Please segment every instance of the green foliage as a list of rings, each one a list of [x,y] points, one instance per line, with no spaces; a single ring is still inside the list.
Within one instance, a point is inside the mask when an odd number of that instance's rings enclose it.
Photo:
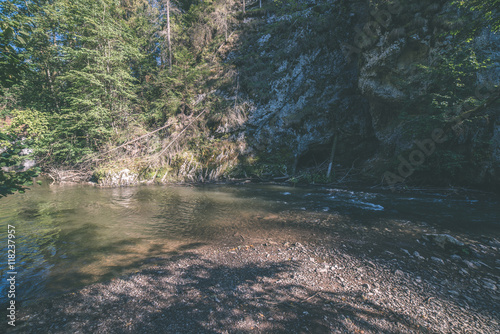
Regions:
[[[477,83],[477,74],[486,71],[493,66],[491,60],[480,56],[471,43],[461,43],[454,48],[440,54],[429,64],[416,64],[415,69],[422,82],[427,82],[426,93],[416,98],[411,98],[407,100],[405,105],[398,112],[399,119],[412,125],[405,133],[409,136],[419,138],[428,136],[435,127],[445,128],[458,116],[465,111],[481,105],[485,102],[484,97],[476,93]],[[406,84],[401,85],[405,91],[410,92],[416,88]]]
[[[47,134],[49,127],[49,122],[45,114],[33,109],[21,110],[15,109],[10,112],[12,118],[10,127],[10,131],[19,135],[23,134],[25,136],[30,138],[35,141],[40,140],[43,136]]]
[[[119,1],[111,0],[100,1],[80,0],[75,1],[58,0],[45,3],[31,19],[35,28],[32,30],[30,40],[20,52],[20,57],[28,58],[33,70],[24,77],[23,88],[20,98],[22,107],[26,110],[43,110],[43,119],[46,120],[43,139],[36,142],[37,152],[46,154],[47,161],[54,163],[66,162],[70,163],[80,160],[87,154],[100,148],[109,140],[114,129],[125,124],[126,117],[130,114],[131,105],[136,97],[136,79],[132,76],[131,63],[141,63],[142,56],[136,47],[136,38],[128,27]]]
[[[297,0],[273,0],[272,3],[272,7],[277,13],[282,15],[299,11],[306,9],[309,5],[308,3],[303,1]]]
[[[303,178],[307,183],[316,184],[324,184],[332,182],[335,178],[335,173],[331,173],[333,174],[328,178],[324,172],[307,172],[303,177]]]
[[[26,156],[21,156],[21,151],[27,146],[19,140],[3,131],[0,131],[0,197],[17,192],[24,192],[25,187],[32,185],[32,179],[37,176],[39,172],[38,168],[31,169],[23,172],[18,166],[28,157]]]
[[[31,29],[31,24],[30,11],[34,10],[34,4],[30,1],[9,0],[0,2],[0,88],[8,88],[17,83],[21,78],[22,73],[27,70],[27,66],[23,63],[18,51],[25,46],[27,40],[29,40]],[[0,95],[3,95],[3,89],[0,89]]]
[[[214,159],[225,150],[230,133],[218,132],[221,124],[229,124],[242,94],[247,94],[263,105],[274,95],[271,83],[288,74],[287,70],[277,72],[282,65],[288,69],[296,66],[300,56],[314,49],[321,50],[320,56],[338,48],[338,43],[349,35],[338,16],[351,14],[358,2],[339,1],[333,9],[330,2],[288,1],[281,0],[265,1],[262,9],[248,9],[246,16],[241,13],[241,2],[233,0],[172,0],[169,13],[166,0],[13,0],[0,2],[0,107],[2,114],[12,118],[11,133],[15,136],[25,136],[44,165],[74,165],[103,153],[130,140],[139,133],[143,134],[172,122],[174,126],[161,131],[147,146],[137,142],[137,150],[125,147],[118,152],[131,155],[127,161],[137,162],[138,169],[151,177],[159,169],[141,160],[137,155],[155,152],[186,125],[190,117],[206,110],[205,116],[185,133],[187,139],[175,143],[181,148],[172,154],[172,165],[185,163],[184,153],[197,155],[193,161],[214,169],[221,162]],[[466,15],[450,25],[455,31],[456,44],[432,63],[422,64],[416,70],[421,72],[422,82],[431,83],[420,99],[411,100],[398,111],[401,120],[414,123],[408,136],[427,136],[432,128],[444,125],[460,111],[460,106],[475,107],[484,102],[474,94],[477,73],[488,68],[490,61],[481,57],[467,41],[486,26],[499,31],[498,0],[456,1]],[[258,161],[242,162],[242,167],[233,171],[242,175],[284,175],[293,163],[293,153],[284,151],[268,156],[261,154]],[[455,173],[470,157],[465,154],[444,150],[435,154],[443,168],[443,173]],[[10,138],[5,145],[12,148],[5,156],[5,166],[15,166],[18,162],[16,141]],[[409,12],[392,17],[412,32],[413,14]],[[314,113],[306,108],[297,111],[290,121],[300,128],[303,115]],[[327,182],[320,173],[301,176],[309,182]],[[267,13],[277,14],[282,20],[269,24],[260,18]],[[239,53],[227,57],[232,43],[239,43]],[[370,1],[369,6],[385,8],[387,1]],[[305,86],[296,90],[292,98],[297,98],[305,93]],[[265,43],[258,43],[259,38],[267,34],[271,36]],[[323,78],[314,78],[318,83],[318,91],[322,91]],[[257,19],[240,25],[243,16]],[[425,1],[416,6],[427,7],[432,1]],[[17,173],[12,184],[23,181]],[[416,87],[405,87],[410,91]]]
[[[25,46],[31,29],[29,12],[33,9],[32,2],[28,1],[22,1],[2,1],[0,4],[0,95],[5,99],[7,107],[16,98],[9,94],[5,94],[5,89],[11,87],[20,81],[23,73],[27,71],[27,66],[23,63],[18,51]],[[32,185],[32,178],[38,175],[39,169],[35,168],[30,170],[24,171],[19,167],[28,156],[21,156],[21,152],[26,146],[15,134],[5,129],[0,129],[0,197],[17,192],[23,192],[26,186]],[[11,127],[14,128],[19,124],[14,123]]]
[[[483,28],[490,28],[494,32],[500,32],[500,0],[455,0],[454,3],[460,7],[469,11],[473,14],[476,14],[468,17],[467,26],[464,30],[455,32],[455,34],[464,33],[471,35],[479,33]]]
[[[200,112],[192,109],[199,95],[234,81],[234,76],[226,74],[226,67],[220,64],[217,52],[237,23],[235,16],[240,3],[232,0],[221,0],[200,2],[191,0],[171,1],[170,13],[171,47],[167,43],[167,9],[165,0],[100,0],[78,0],[28,1],[14,0],[9,2],[1,2],[0,45],[0,85],[4,93],[1,102],[2,114],[12,119],[11,129],[15,134],[29,137],[31,147],[38,156],[42,165],[71,165],[84,161],[99,152],[129,140],[128,128],[132,125],[142,128],[158,128],[180,114],[189,115]],[[222,115],[228,106],[208,97],[197,107],[214,109],[214,113]],[[166,66],[172,49],[172,67]]]

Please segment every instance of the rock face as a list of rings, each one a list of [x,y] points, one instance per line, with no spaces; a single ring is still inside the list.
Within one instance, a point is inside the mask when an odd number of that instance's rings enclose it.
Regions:
[[[22,166],[21,164],[22,170],[23,172],[27,170],[36,166],[36,161],[33,159],[22,160]],[[20,155],[23,156],[27,156],[33,153],[33,150],[31,149],[22,149]]]
[[[439,57],[455,46],[448,23],[457,18],[458,12],[446,1],[413,1],[374,8],[363,2],[325,1],[311,3],[300,10],[285,14],[262,17],[258,26],[247,38],[251,41],[241,53],[253,52],[264,65],[243,75],[248,87],[250,108],[244,134],[254,153],[266,157],[270,156],[290,166],[307,167],[327,160],[336,133],[339,137],[335,161],[349,166],[355,161],[375,179],[381,179],[400,154],[404,157],[416,149],[415,142],[431,138],[433,127],[430,116],[417,105],[430,96],[430,90],[436,83],[435,78],[425,74],[421,67],[432,68]],[[484,119],[470,127],[462,122],[437,150],[450,150],[449,155],[455,155],[460,176],[449,176],[459,182],[478,185],[487,183],[500,184],[500,117],[497,103],[483,111]],[[499,36],[486,31],[473,42],[478,55],[490,58],[495,65],[486,72],[476,72],[477,87],[484,87],[488,93],[499,83],[500,69]],[[434,171],[438,155],[425,155],[426,161],[419,169]],[[460,165],[460,158],[478,163]],[[474,151],[481,151],[481,157],[474,158]],[[421,130],[423,123],[430,129]],[[235,62],[243,67],[249,64]]]
[[[333,6],[328,8],[321,7],[319,14],[308,8],[290,15],[268,17],[262,25],[262,30],[269,26],[277,28],[275,32],[256,38],[257,42],[251,46],[262,61],[273,66],[265,68],[268,85],[261,91],[257,90],[250,96],[254,102],[249,114],[246,130],[247,137],[256,151],[279,158],[288,165],[305,164],[312,158],[323,159],[332,144],[334,135],[339,134],[341,139],[339,146],[348,148],[343,150],[342,159],[347,163],[368,148],[370,143],[374,144],[372,127],[368,101],[359,94],[358,87],[359,69],[355,62],[348,62],[341,41],[348,38],[348,27],[344,21],[345,16],[352,21],[351,17],[341,8]],[[262,74],[257,72],[248,74],[246,79],[250,81],[262,80]],[[310,26],[305,21],[314,21],[320,17],[326,22],[322,25],[317,24]],[[290,37],[283,39],[283,28]]]
[[[139,183],[139,175],[130,171],[129,169],[125,169],[115,172],[109,172],[101,178],[100,177],[99,184],[102,186],[108,186],[117,187],[124,186],[135,185]]]
[[[19,154],[20,157],[24,157],[24,159],[21,159],[19,165],[7,167],[1,167],[2,171],[7,172],[13,171],[20,172],[25,172],[30,169],[36,166],[37,165],[36,160],[32,159],[27,159],[27,156],[31,155],[33,152],[33,150],[28,148],[22,148]],[[0,154],[4,152],[5,152],[6,148],[1,148],[0,150]],[[21,139],[25,141],[26,138]]]

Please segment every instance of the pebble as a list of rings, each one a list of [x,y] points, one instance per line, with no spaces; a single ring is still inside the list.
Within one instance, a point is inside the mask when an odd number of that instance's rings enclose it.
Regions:
[[[489,282],[485,282],[484,281],[483,286],[486,288],[490,290],[496,291],[497,289],[496,285]]]
[[[409,251],[405,249],[401,248],[401,252],[402,251],[407,254],[407,255],[411,257],[411,255]]]
[[[475,264],[479,266],[482,265],[488,268],[492,269],[492,268],[483,262],[481,261],[475,261]]]
[[[470,275],[469,274],[466,269],[461,268],[459,271],[459,273],[463,275],[464,276]]]
[[[468,268],[473,269],[477,269],[477,266],[473,263],[469,261],[465,260],[463,260],[463,263],[466,264]]]
[[[486,278],[484,278],[483,281],[483,286],[488,289],[495,291],[497,290],[496,282],[490,279]]]
[[[474,299],[473,299],[470,297],[466,295],[462,295],[462,296],[468,303],[472,304],[474,303]]]
[[[243,311],[247,301],[252,305],[258,299],[263,303],[256,306],[262,310],[274,308],[274,300],[258,297],[269,288],[270,293],[279,296],[291,285],[307,289],[306,301],[311,307],[311,313],[303,309],[289,309],[292,316],[299,321],[297,326],[304,326],[305,319],[312,326],[327,313],[328,317],[324,324],[332,326],[324,331],[335,332],[334,325],[344,323],[346,331],[361,332],[375,328],[380,332],[418,332],[417,328],[407,327],[403,319],[410,319],[422,327],[426,326],[429,332],[443,333],[450,332],[493,332],[498,325],[495,315],[480,311],[484,309],[494,310],[493,296],[498,294],[500,278],[491,273],[489,278],[485,278],[488,267],[475,261],[469,262],[456,255],[437,253],[431,254],[444,257],[423,258],[417,251],[411,252],[414,246],[408,246],[408,251],[395,245],[385,254],[394,254],[389,257],[359,257],[349,255],[334,247],[321,248],[307,243],[307,248],[292,241],[275,244],[275,249],[260,247],[245,254],[257,255],[255,261],[260,261],[266,257],[271,265],[279,260],[270,261],[270,257],[283,257],[296,259],[297,267],[293,266],[282,275],[276,275],[272,266],[261,278],[253,278],[256,273],[252,271],[242,276],[240,259],[225,252],[215,252],[217,261],[209,268],[215,267],[214,271],[217,275],[194,285],[194,290],[180,290],[187,296],[182,305],[199,304],[201,311],[192,319],[205,318],[206,308],[211,305],[215,306],[210,317],[216,325],[225,324],[220,316],[224,316],[225,310],[231,310],[235,301]],[[174,303],[180,303],[182,295],[176,296],[177,289],[171,287],[172,282],[181,286],[193,286],[188,280],[194,279],[198,273],[197,269],[188,275],[190,262],[183,262],[186,269],[173,272],[179,281],[166,281],[164,276],[157,283],[159,288],[166,287],[161,293],[171,294]],[[270,321],[265,330],[269,332],[279,331],[283,322],[290,320],[277,312],[275,320],[269,313],[258,318]],[[370,312],[377,312],[378,306],[385,314],[375,317],[367,317],[367,323],[363,322],[364,315],[349,311],[358,307]],[[219,277],[218,263],[227,264],[228,268],[223,270],[221,276],[225,284],[212,291],[212,285]],[[140,307],[142,295],[126,302],[134,307]],[[163,301],[159,298],[160,304],[154,306],[159,309],[172,305],[170,299]],[[205,266],[203,258],[190,260],[196,265]],[[482,269],[473,272],[467,266],[467,262]],[[314,299],[307,296],[315,296],[322,288],[327,292]],[[487,257],[484,261],[492,266],[496,259]],[[350,319],[341,313],[351,314],[352,322],[345,322],[340,319]],[[102,331],[109,330],[113,324],[110,319]],[[113,316],[121,316],[122,310],[111,311]],[[145,297],[149,296],[151,287],[144,287]],[[451,264],[443,268],[428,263]],[[290,300],[300,301],[295,294],[290,294]],[[400,319],[393,317],[392,311],[402,315]],[[293,332],[295,323],[290,322],[289,332]],[[129,288],[124,281],[119,284],[124,289]],[[214,328],[203,323],[207,332]],[[317,308],[320,303],[331,310]],[[164,326],[165,320],[160,318],[159,326]],[[318,327],[312,327],[310,332],[318,332]],[[278,247],[284,250],[282,254],[276,253]],[[430,256],[427,249],[421,249],[425,255]],[[169,268],[154,272],[170,272]],[[225,288],[235,290],[226,294]],[[362,300],[370,302],[360,306]],[[167,266],[177,266],[175,261]],[[245,325],[254,326],[254,321]],[[189,291],[200,291],[195,295]],[[242,318],[247,311],[240,312]],[[432,260],[425,263],[419,260]],[[287,246],[296,246],[295,250]],[[327,272],[330,274],[313,274]],[[274,277],[281,278],[277,282]],[[179,322],[173,321],[174,326]]]
[[[413,254],[413,256],[420,260],[425,260],[425,258],[420,255],[419,252],[415,251]]]

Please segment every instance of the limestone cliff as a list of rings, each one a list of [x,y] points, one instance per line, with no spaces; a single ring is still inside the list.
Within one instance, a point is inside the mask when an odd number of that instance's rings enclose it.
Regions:
[[[240,43],[227,54],[228,61],[234,62],[241,74],[241,83],[248,107],[248,118],[238,137],[244,137],[248,147],[244,154],[258,157],[260,162],[285,164],[286,168],[281,174],[291,175],[299,169],[321,164],[328,160],[334,136],[339,135],[334,164],[349,166],[353,163],[374,181],[382,182],[389,172],[397,181],[425,179],[425,183],[464,183],[478,185],[499,184],[500,176],[499,154],[500,128],[499,103],[493,103],[482,109],[479,117],[469,117],[456,121],[452,130],[447,128],[446,122],[438,122],[436,114],[423,109],[442,102],[439,96],[432,101],[428,100],[438,94],[439,80],[432,73],[439,59],[458,46],[458,38],[450,33],[460,21],[460,11],[445,1],[413,1],[401,3],[394,1],[377,7],[364,1],[310,1],[298,9],[269,12],[261,11],[246,20],[247,29],[240,35]],[[476,100],[484,100],[494,93],[499,81],[500,65],[499,36],[486,30],[472,42],[478,58],[491,59],[489,68],[475,71]],[[433,131],[442,127],[447,140],[433,143],[432,151],[422,152],[416,144],[432,139]],[[398,169],[403,161],[415,162],[409,171],[399,174]],[[463,111],[470,109],[461,104],[449,110]],[[430,178],[444,173],[448,175],[434,182]]]

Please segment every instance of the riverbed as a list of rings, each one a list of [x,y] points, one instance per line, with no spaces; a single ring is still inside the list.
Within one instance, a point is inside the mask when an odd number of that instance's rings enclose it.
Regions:
[[[372,298],[383,284],[377,282],[376,272],[395,284],[394,278],[412,286],[416,279],[433,287],[422,292],[425,298],[439,298],[432,291],[438,288],[457,299],[454,307],[472,308],[481,315],[485,324],[498,316],[497,301],[499,235],[500,202],[496,195],[455,190],[396,193],[363,189],[343,189],[328,187],[303,188],[278,185],[258,185],[158,186],[119,188],[102,188],[80,185],[45,185],[2,199],[0,205],[2,240],[6,240],[6,225],[14,225],[16,229],[18,281],[17,300],[25,311],[24,325],[30,327],[31,313],[38,309],[36,304],[54,300],[64,300],[75,293],[82,298],[92,291],[109,292],[110,288],[122,289],[138,277],[149,280],[170,271],[172,280],[176,275],[171,267],[183,262],[187,268],[200,267],[203,261],[210,261],[205,270],[226,264],[230,273],[242,261],[271,265],[291,261],[282,282],[308,288],[307,301],[315,301],[332,286],[348,290],[356,282],[366,294],[355,298]],[[463,248],[443,249],[424,236],[430,234],[447,234],[465,244]],[[242,326],[260,323],[274,324],[270,316],[259,322],[259,311],[255,319],[243,321]],[[50,318],[60,329],[67,321]],[[140,331],[141,325],[131,320],[129,327]],[[301,320],[295,329],[300,332],[307,323]],[[218,283],[209,280],[203,283],[206,289]],[[6,286],[2,286],[2,301],[6,302]],[[314,316],[332,316],[323,310]],[[334,278],[353,282],[342,285],[342,281],[332,282]],[[477,324],[485,332],[494,328]],[[207,323],[206,330],[218,327]],[[75,328],[90,329],[79,323]],[[147,276],[152,268],[156,268],[153,275]],[[248,281],[256,278],[245,274]],[[1,268],[5,279],[6,267]],[[358,269],[366,272],[357,276]]]

